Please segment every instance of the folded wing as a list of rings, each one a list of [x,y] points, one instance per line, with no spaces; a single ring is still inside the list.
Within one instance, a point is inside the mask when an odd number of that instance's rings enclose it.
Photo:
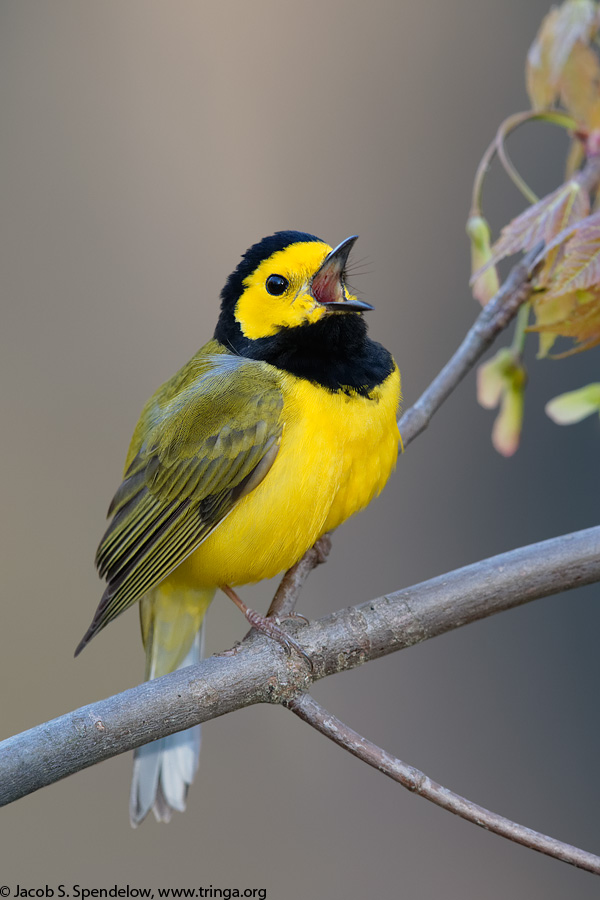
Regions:
[[[90,626],[76,651],[76,655],[108,622],[158,584],[192,552],[234,508],[237,502],[261,482],[277,455],[282,429],[282,398],[275,371],[267,364],[226,354],[203,355],[201,351],[178,375],[164,386],[146,406],[133,439],[129,465],[109,510],[112,520],[98,548],[96,561],[100,574],[107,578],[107,587]]]

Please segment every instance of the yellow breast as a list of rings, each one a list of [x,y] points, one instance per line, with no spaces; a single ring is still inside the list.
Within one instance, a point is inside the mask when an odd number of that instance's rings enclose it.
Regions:
[[[173,587],[207,587],[224,584],[239,585],[271,577],[293,565],[322,534],[335,528],[353,514],[366,506],[383,488],[395,466],[399,441],[396,417],[400,394],[400,376],[396,367],[389,377],[367,397],[335,393],[283,372],[281,385],[284,397],[284,427],[280,449],[272,467],[261,484],[242,500],[206,540],[165,580]]]

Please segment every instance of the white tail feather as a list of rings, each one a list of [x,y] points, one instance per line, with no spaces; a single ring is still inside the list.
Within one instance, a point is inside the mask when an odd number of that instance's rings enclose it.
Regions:
[[[158,822],[169,822],[173,810],[184,811],[188,790],[197,770],[201,739],[200,724],[185,731],[173,734],[139,748],[135,751],[133,776],[130,799],[130,820],[133,827],[139,825],[152,808]],[[196,635],[189,651],[178,668],[183,668],[197,663],[202,659],[204,626]]]

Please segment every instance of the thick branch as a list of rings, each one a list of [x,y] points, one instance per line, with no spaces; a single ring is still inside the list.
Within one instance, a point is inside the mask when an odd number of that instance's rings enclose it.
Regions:
[[[528,833],[522,843],[595,872],[598,858],[505,820],[438,786],[421,773],[402,764],[320,709],[306,693],[311,681],[360,664],[499,611],[576,586],[600,580],[600,529],[592,529],[497,557],[329,617],[303,629],[301,636],[315,666],[309,675],[302,661],[283,658],[271,641],[254,637],[237,651],[217,657],[78,710],[0,743],[0,805],[6,804],[95,763],[190,726],[258,702],[282,702],[325,733],[332,728],[338,733],[338,743],[429,799],[516,841]],[[484,309],[454,356],[399,424],[405,448],[427,426],[432,416],[530,295],[536,249],[515,266],[501,290]],[[328,542],[324,547],[311,550],[285,575],[268,614],[284,616],[292,610],[307,575],[329,552]],[[398,774],[402,766],[414,779],[409,784]]]
[[[596,874],[600,874],[600,857],[523,826],[491,811],[449,790],[431,779],[422,772],[394,757],[365,738],[329,713],[306,693],[289,701],[285,705],[305,722],[360,759],[408,789],[441,807],[479,826],[517,843]]]
[[[286,657],[279,646],[260,636],[254,636],[235,652],[212,658],[75,711],[0,743],[0,806],[91,765],[171,733],[258,702],[285,703],[309,687],[311,681],[350,668],[496,613],[574,587],[600,581],[600,526],[509,552],[318,620],[307,626],[296,626],[295,634],[315,662],[312,674],[301,658]]]

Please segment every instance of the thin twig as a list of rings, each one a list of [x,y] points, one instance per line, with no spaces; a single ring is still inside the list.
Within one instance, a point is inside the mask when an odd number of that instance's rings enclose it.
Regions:
[[[600,154],[595,154],[589,156],[584,166],[581,170],[575,177],[582,188],[589,193],[593,193],[597,191],[600,180]]]
[[[534,261],[538,266],[543,260],[538,258],[544,245],[540,244],[527,254],[514,266],[506,280],[496,294],[483,309],[456,352],[413,406],[402,415],[398,423],[404,449],[426,428],[434,414],[492,343],[496,337],[510,322],[522,304],[528,300],[533,290],[531,280],[535,270]]]
[[[535,111],[529,110],[524,112],[513,114],[501,123],[496,134],[486,150],[478,166],[473,185],[470,216],[477,216],[482,215],[481,208],[481,201],[484,181],[494,156],[498,150],[498,146],[504,142],[508,136],[523,124],[538,120],[547,122],[574,132],[577,126],[576,121],[565,113],[558,110],[541,110]],[[512,172],[508,171],[509,177]]]
[[[237,709],[261,702],[282,703],[307,690],[312,681],[351,668],[493,614],[574,587],[600,581],[600,526],[502,554],[350,609],[343,610],[304,626],[297,626],[294,633],[314,662],[312,674],[300,656],[287,656],[276,643],[258,634],[231,655],[208,658],[197,666],[185,668],[53,720],[0,743],[0,806],[5,804],[89,766],[159,738]]]
[[[303,694],[286,702],[285,706],[318,731],[360,759],[411,791],[447,810],[483,828],[529,848],[595,874],[600,874],[600,857],[523,826],[491,811],[453,792],[434,781],[422,772],[396,758],[363,737],[337,718],[329,713],[308,694]]]
[[[281,619],[292,614],[303,586],[311,572],[320,564],[325,562],[331,549],[331,538],[329,534],[324,534],[304,555],[301,560],[288,570],[283,577],[275,594],[267,613],[267,617],[277,617]]]
[[[426,428],[433,416],[492,343],[497,336],[510,322],[528,299],[533,289],[531,282],[535,270],[543,261],[543,243],[540,243],[514,266],[497,293],[482,310],[460,346],[446,365],[414,404],[402,414],[398,421],[403,450]],[[319,561],[315,562],[314,548],[310,548],[297,564],[286,572],[267,614],[282,617],[293,610],[299,593],[308,575]],[[587,176],[590,181],[600,179],[600,174],[595,167]]]
[[[323,619],[302,630],[301,637],[315,664],[310,675],[300,659],[283,657],[274,643],[257,636],[232,654],[210,658],[198,666],[188,667],[51,721],[0,743],[0,805],[6,804],[98,762],[193,725],[258,702],[284,703],[292,708],[296,697],[305,695],[311,681],[347,669],[499,611],[580,585],[600,581],[600,527],[505,554]],[[484,309],[453,358],[399,423],[405,447],[426,427],[435,412],[531,293],[532,262],[540,247],[515,266],[502,288]],[[322,552],[312,550],[285,575],[268,613],[281,616],[291,613],[307,575],[322,558]]]
[[[540,244],[525,255],[512,269],[497,293],[483,309],[456,352],[413,406],[402,415],[398,422],[404,449],[426,428],[434,414],[492,343],[496,337],[512,320],[524,302],[528,301],[533,289],[532,280],[536,270],[545,259],[544,246]],[[578,182],[588,192],[596,189],[600,181],[600,155],[589,157],[584,167],[576,176]]]

